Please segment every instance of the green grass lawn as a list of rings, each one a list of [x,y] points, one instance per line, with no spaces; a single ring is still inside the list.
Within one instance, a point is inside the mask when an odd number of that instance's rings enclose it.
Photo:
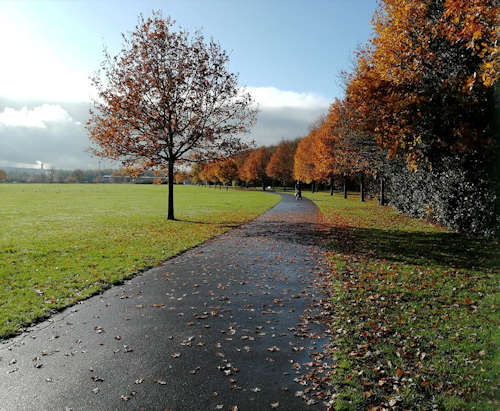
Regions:
[[[332,197],[325,193],[304,194],[320,207],[325,219],[331,226],[329,259],[331,264],[332,316],[335,368],[332,380],[338,409],[362,409],[379,406],[402,409],[498,409],[499,334],[498,293],[500,266],[500,249],[498,240],[472,239],[397,213],[391,207],[382,207],[371,200],[361,204],[358,194],[345,200],[338,193]]]
[[[85,298],[146,268],[154,265],[213,236],[218,235],[236,225],[253,218],[278,202],[279,196],[254,192],[217,190],[192,186],[175,186],[175,208],[177,221],[166,221],[167,187],[156,185],[69,184],[65,185],[0,184],[0,338],[14,334],[22,327],[48,315],[53,311]]]

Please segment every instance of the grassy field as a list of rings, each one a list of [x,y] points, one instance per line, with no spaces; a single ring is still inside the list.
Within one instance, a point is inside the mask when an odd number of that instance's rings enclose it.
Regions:
[[[332,326],[335,331],[333,351],[337,366],[332,377],[337,409],[364,409],[379,406],[401,409],[498,409],[499,334],[498,324],[500,249],[498,240],[488,241],[468,238],[399,214],[389,207],[382,207],[371,201],[362,204],[357,195],[345,200],[338,194],[332,197],[325,193],[312,194],[304,193],[320,207],[326,221],[331,225],[329,259],[331,264]]]
[[[14,334],[22,327],[38,319],[48,316],[53,310],[72,304],[130,276],[138,271],[151,266],[226,230],[258,215],[278,202],[278,196],[254,192],[218,190],[191,186],[175,186],[176,221],[166,221],[167,187],[147,185],[72,185],[0,184],[0,338]]]

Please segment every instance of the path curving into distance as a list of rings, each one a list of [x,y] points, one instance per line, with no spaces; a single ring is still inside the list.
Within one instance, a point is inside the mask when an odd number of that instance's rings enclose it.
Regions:
[[[295,393],[306,388],[294,380],[305,371],[304,363],[310,360],[308,353],[320,347],[322,340],[316,337],[323,327],[313,321],[298,327],[302,315],[308,312],[315,292],[313,280],[323,261],[315,227],[319,216],[317,207],[309,200],[296,201],[292,195],[282,195],[282,201],[257,219],[171,259],[123,284],[67,309],[19,336],[0,343],[0,410],[139,410],[231,410],[235,406],[240,410],[292,410],[324,408],[321,404],[307,406]]]

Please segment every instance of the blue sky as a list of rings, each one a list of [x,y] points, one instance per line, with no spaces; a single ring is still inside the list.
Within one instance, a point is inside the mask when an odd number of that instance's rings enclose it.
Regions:
[[[227,0],[99,1],[69,0],[0,1],[0,53],[4,62],[0,67],[0,147],[6,135],[28,136],[34,124],[45,124],[45,128],[38,126],[37,135],[48,133],[56,121],[58,112],[68,127],[71,122],[71,132],[78,135],[76,147],[80,150],[85,142],[83,125],[85,109],[75,108],[74,103],[87,104],[92,93],[87,77],[97,69],[102,57],[102,47],[105,43],[113,53],[118,51],[121,43],[121,33],[133,29],[139,13],[147,15],[154,9],[159,9],[176,20],[177,24],[189,30],[201,29],[204,34],[217,40],[230,54],[230,69],[239,73],[241,85],[247,85],[261,107],[261,115],[252,136],[261,144],[271,144],[283,138],[293,138],[305,134],[309,123],[326,110],[329,102],[342,95],[338,72],[351,69],[353,50],[367,41],[371,33],[370,21],[376,6],[376,0],[286,0],[249,1]],[[70,167],[72,161],[77,162],[74,153],[64,161],[57,161],[55,152],[50,159],[44,159],[62,167]],[[34,160],[27,157],[23,163],[30,163]],[[9,141],[7,145],[12,148],[16,142]],[[45,112],[50,120],[43,123]],[[0,163],[5,161],[0,150]],[[33,119],[35,108],[37,117]]]

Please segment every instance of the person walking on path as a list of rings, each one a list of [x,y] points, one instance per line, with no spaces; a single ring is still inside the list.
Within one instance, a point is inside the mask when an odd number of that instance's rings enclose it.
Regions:
[[[295,196],[296,200],[302,199],[300,183],[298,180],[295,185]]]

